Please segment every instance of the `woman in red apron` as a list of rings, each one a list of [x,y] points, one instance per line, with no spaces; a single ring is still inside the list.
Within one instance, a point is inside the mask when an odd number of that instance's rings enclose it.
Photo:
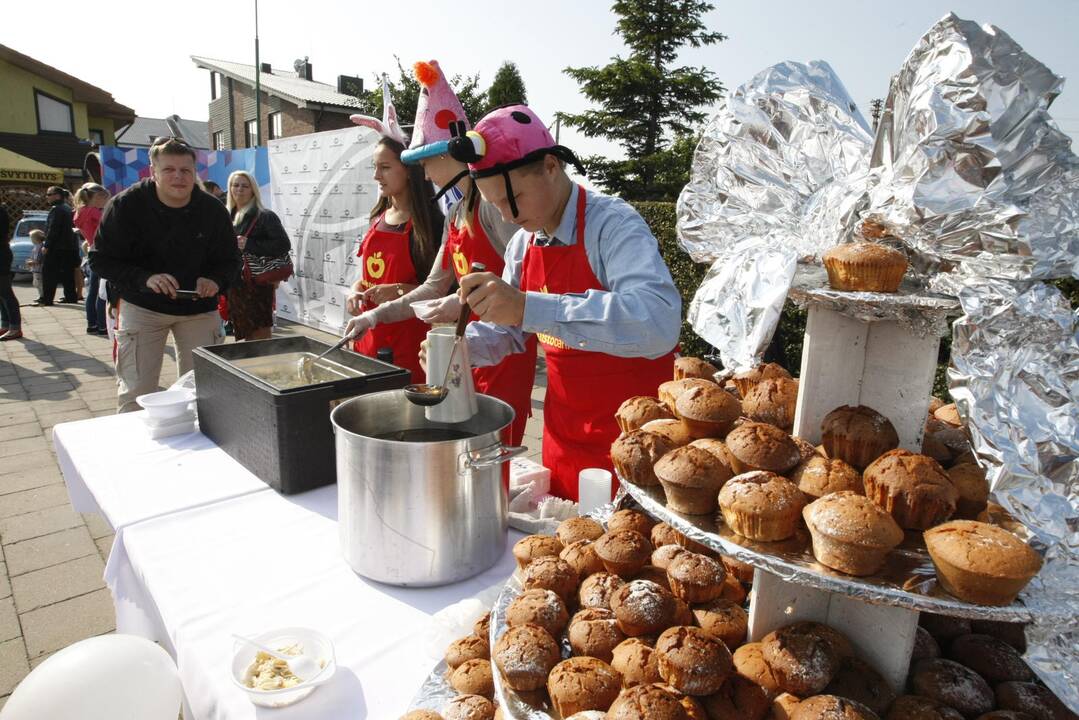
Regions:
[[[443,218],[435,203],[431,186],[417,166],[405,166],[399,159],[404,146],[392,138],[382,137],[374,151],[375,177],[380,189],[380,198],[371,212],[372,224],[361,242],[357,255],[361,258],[361,275],[346,303],[347,312],[354,315],[401,297],[424,281],[430,271],[438,245]],[[419,347],[429,328],[425,323],[412,318],[375,327],[354,342],[354,351],[373,357],[384,347],[392,350],[394,365],[411,370],[412,382],[423,383],[425,376],[418,363]]]
[[[635,395],[654,395],[656,387],[673,376],[673,352],[656,359],[619,357],[599,352],[577,350],[550,336],[539,335],[547,361],[547,390],[544,407],[543,465],[551,470],[551,494],[577,501],[579,470],[590,467],[612,469],[609,448],[620,433],[614,415],[622,402]],[[590,290],[607,290],[596,277],[589,263],[585,246],[585,190],[579,186],[576,205],[576,243],[566,246],[537,246],[533,235],[523,260],[520,290],[560,294],[582,294]]]

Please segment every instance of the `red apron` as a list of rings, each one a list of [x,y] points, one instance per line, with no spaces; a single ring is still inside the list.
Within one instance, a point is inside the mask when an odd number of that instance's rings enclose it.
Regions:
[[[528,338],[524,352],[510,355],[494,366],[473,368],[473,377],[476,391],[503,400],[513,408],[515,415],[510,431],[509,443],[516,446],[521,444],[527,420],[531,415],[531,391],[534,383],[536,363],[536,340],[534,336]],[[458,280],[469,271],[472,262],[482,262],[488,271],[501,276],[505,263],[504,258],[496,252],[480,223],[478,205],[473,214],[471,232],[466,227],[458,228],[451,218],[443,257],[443,269],[452,269]],[[471,320],[478,320],[474,313]]]
[[[361,286],[364,290],[377,285],[398,283],[417,285],[419,280],[410,255],[409,240],[412,225],[410,220],[401,233],[378,229],[384,217],[380,215],[371,226],[362,241],[357,255],[361,258]],[[411,371],[413,383],[425,383],[425,374],[420,367],[418,357],[420,344],[426,337],[429,326],[415,317],[399,322],[380,324],[369,330],[358,340],[354,342],[354,351],[375,358],[378,349],[388,347],[393,350],[393,364]],[[375,305],[365,303],[361,310],[371,310]]]
[[[578,474],[581,469],[593,467],[611,469],[610,446],[620,433],[614,415],[622,402],[635,395],[654,395],[659,384],[673,378],[674,351],[656,359],[621,357],[569,347],[559,338],[540,334],[538,338],[545,351],[548,379],[544,408],[543,464],[552,471],[551,494],[573,500],[578,499]],[[576,208],[576,243],[569,246],[537,246],[532,236],[523,261],[521,289],[555,294],[582,293],[593,289],[606,291],[591,269],[585,249],[585,190],[579,187]]]

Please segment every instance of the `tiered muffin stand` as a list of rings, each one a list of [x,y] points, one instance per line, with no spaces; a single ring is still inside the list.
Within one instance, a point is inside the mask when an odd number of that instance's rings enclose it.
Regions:
[[[823,622],[847,634],[865,659],[880,671],[898,693],[904,690],[920,611],[970,618],[1018,622],[1030,621],[1030,613],[1020,604],[1000,608],[963,603],[937,588],[922,540],[912,532],[879,575],[860,579],[824,568],[813,560],[806,536],[789,543],[752,543],[731,533],[718,518],[680,515],[667,509],[662,489],[622,485],[646,512],[713,550],[754,566],[754,581],[750,601],[749,641],[757,641],[773,630],[801,619]],[[885,415],[896,427],[901,447],[920,453],[939,349],[939,338],[935,332],[918,333],[910,329],[921,320],[921,329],[933,327],[931,314],[957,313],[957,302],[904,287],[898,295],[877,296],[876,311],[866,312],[865,293],[856,294],[848,307],[840,294],[828,290],[821,269],[801,268],[790,295],[808,306],[794,435],[819,445],[821,420],[828,412],[842,405],[866,405]],[[900,322],[897,317],[913,318],[916,322]]]

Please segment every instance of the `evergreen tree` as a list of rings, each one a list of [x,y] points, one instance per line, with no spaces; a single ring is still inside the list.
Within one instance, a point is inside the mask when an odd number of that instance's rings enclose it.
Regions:
[[[499,68],[487,92],[487,112],[499,107],[512,104],[527,104],[527,95],[523,80],[515,63],[506,61]],[[480,118],[472,118],[473,123]]]
[[[397,77],[390,76],[390,83],[392,98],[400,122],[408,133],[414,120],[419,96],[420,88],[411,67],[404,68],[399,57],[394,55],[397,67]],[[450,84],[454,89],[469,119],[474,122],[480,118],[487,107],[487,97],[485,92],[479,90],[479,73],[471,75],[455,75],[449,78]],[[381,119],[383,106],[381,73],[377,73],[372,85],[373,89],[360,97],[360,113]]]
[[[726,36],[707,29],[702,18],[714,5],[698,0],[616,0],[612,8],[618,18],[616,29],[629,50],[628,57],[615,56],[606,66],[570,68],[564,70],[580,84],[583,94],[600,108],[577,114],[559,114],[564,122],[581,130],[588,137],[604,137],[622,145],[628,159],[614,162],[595,155],[586,161],[589,170],[606,189],[629,199],[674,200],[681,188],[677,178],[688,177],[694,134],[707,115],[700,109],[719,101],[725,88],[707,67],[676,66],[679,49],[688,46],[696,48],[721,42]]]

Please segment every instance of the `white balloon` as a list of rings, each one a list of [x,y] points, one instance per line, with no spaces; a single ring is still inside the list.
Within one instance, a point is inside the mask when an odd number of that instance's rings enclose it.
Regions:
[[[65,720],[69,718],[84,720],[176,720],[180,709],[182,691],[175,663],[166,651],[151,641],[133,635],[111,634],[80,641],[59,651],[35,668],[17,687],[0,712],[0,720]]]

